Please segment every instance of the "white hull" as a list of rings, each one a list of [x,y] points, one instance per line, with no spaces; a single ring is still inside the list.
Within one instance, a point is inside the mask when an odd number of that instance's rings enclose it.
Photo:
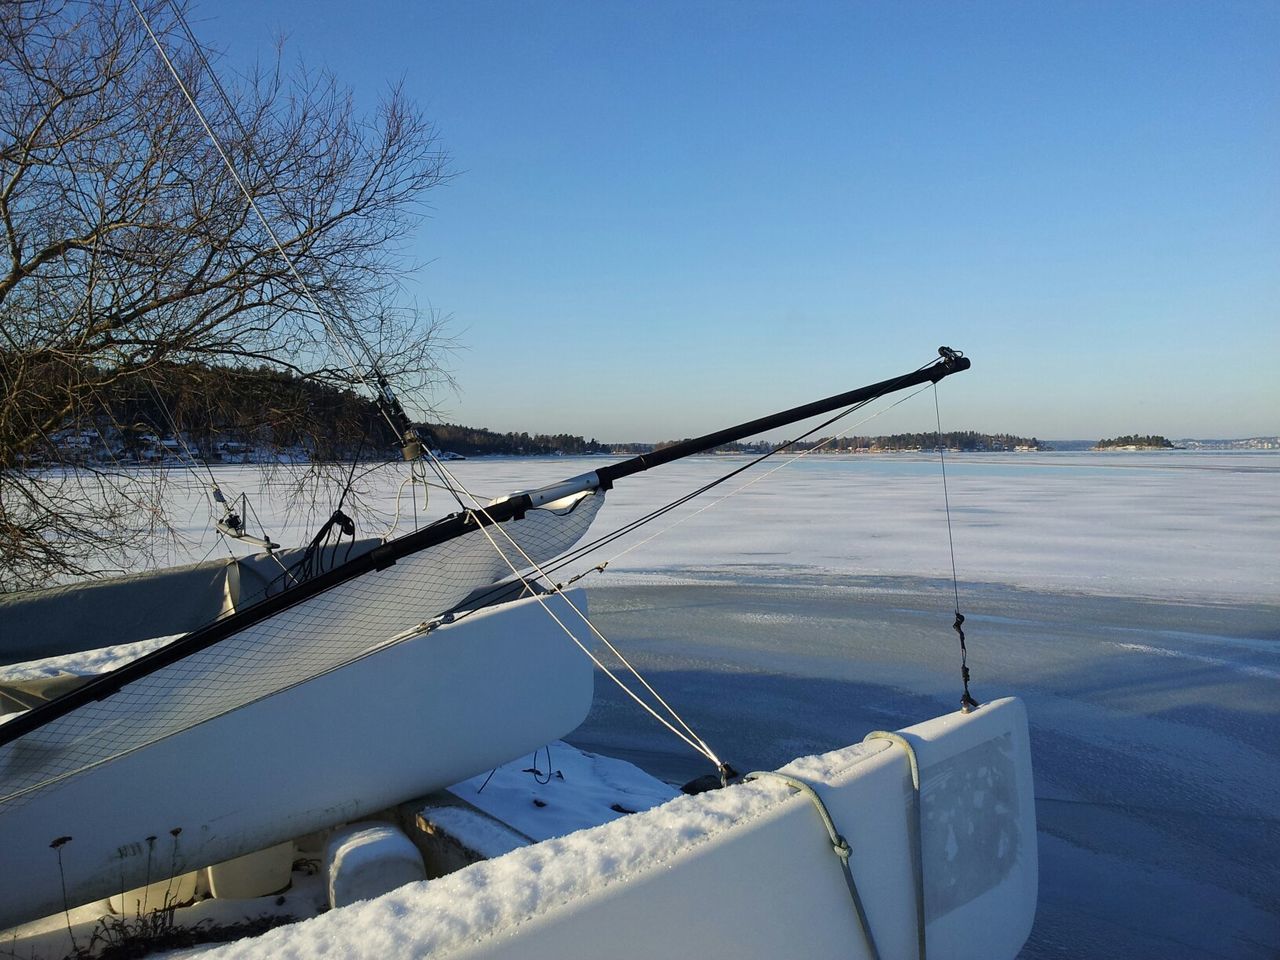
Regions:
[[[870,956],[838,859],[813,802],[768,778],[672,802],[589,830],[521,849],[428,883],[414,883],[379,898],[216,950],[216,958],[385,957],[392,948],[397,955],[474,960],[561,960],[571,957],[607,956],[612,960],[652,960],[656,957],[865,958]],[[1025,710],[1017,700],[1002,700],[967,714],[946,715],[902,731],[916,749],[922,773],[924,906],[929,960],[1013,960],[1025,941],[1034,918],[1037,884],[1035,812]],[[795,762],[783,770],[814,786],[852,850],[850,863],[882,960],[918,957],[911,778],[905,750],[889,742],[875,741]]]
[[[86,903],[156,880],[222,861],[422,795],[519,756],[574,729],[587,715],[594,690],[591,665],[533,599],[479,613],[382,651],[72,777],[31,802],[0,813],[0,929],[63,910],[63,880],[69,906]],[[563,598],[548,600],[568,622]],[[62,876],[53,840],[70,837],[61,847]],[[570,596],[581,609],[586,598],[577,591]]]

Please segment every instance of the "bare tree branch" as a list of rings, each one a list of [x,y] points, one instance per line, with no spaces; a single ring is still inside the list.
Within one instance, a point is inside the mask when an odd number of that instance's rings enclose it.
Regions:
[[[342,338],[376,345],[376,362],[407,398],[428,410],[429,391],[439,380],[440,320],[403,304],[400,282],[414,268],[401,251],[422,217],[425,193],[450,176],[434,128],[396,89],[367,118],[357,115],[350,94],[328,75],[282,69],[279,59],[220,92],[185,38],[167,2],[151,0],[144,7],[188,89],[192,92],[298,273],[286,265],[155,52],[128,4],[117,0],[8,0],[0,6],[0,501],[0,590],[41,582],[51,574],[83,574],[99,555],[135,539],[138,511],[164,522],[140,478],[128,470],[32,472],[33,464],[59,464],[56,435],[74,425],[115,418],[106,405],[123,381],[187,362],[230,367],[270,365],[339,387],[356,384],[367,371],[351,368],[351,344],[333,341],[316,310],[336,319]],[[282,419],[306,413],[282,408]]]

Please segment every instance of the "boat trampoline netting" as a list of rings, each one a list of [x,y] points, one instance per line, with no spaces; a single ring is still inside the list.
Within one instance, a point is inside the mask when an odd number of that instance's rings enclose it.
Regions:
[[[89,702],[0,747],[0,815],[81,771],[109,761],[335,669],[407,637],[406,632],[447,612],[477,590],[511,577],[512,566],[522,571],[530,566],[501,532],[487,529],[509,560],[500,555],[484,531],[477,529],[398,559],[394,565],[352,578],[259,621],[206,648],[129,682],[104,700]],[[500,527],[539,565],[572,547],[586,532],[604,500],[602,491],[577,496],[568,508],[530,509],[521,519],[504,522]]]

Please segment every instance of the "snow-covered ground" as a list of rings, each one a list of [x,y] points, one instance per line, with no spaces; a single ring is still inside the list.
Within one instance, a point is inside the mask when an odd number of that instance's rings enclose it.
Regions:
[[[1082,453],[948,456],[947,469],[957,568],[977,698],[1020,695],[1031,714],[1042,864],[1039,914],[1024,957],[1275,957],[1280,951],[1280,523],[1280,454],[1171,452],[1150,454]],[[557,575],[557,580],[613,557],[606,573],[586,577],[594,618],[719,753],[740,769],[769,767],[955,708],[959,670],[942,487],[936,457],[901,455],[877,457],[810,457],[764,479],[704,513],[690,514],[755,476],[750,472]],[[601,680],[593,714],[572,740],[577,746],[629,759],[671,782],[706,772],[670,735],[641,716]],[[687,460],[620,483],[592,528],[597,536],[742,464],[741,457]],[[272,538],[287,544],[308,540],[329,505],[304,513],[284,471],[218,467],[227,494],[247,492]],[[469,487],[489,497],[584,472],[599,459],[473,459],[448,466]],[[195,470],[173,485],[184,541],[167,549],[173,563],[206,556],[212,520]],[[363,503],[343,505],[366,535],[389,527],[403,470],[392,467],[362,479]],[[433,489],[418,522],[441,515],[453,505],[445,492]],[[685,514],[692,516],[652,542],[641,542]],[[400,503],[401,530],[415,513],[408,499]]]
[[[1247,602],[1280,598],[1280,455],[1264,453],[1172,453],[949,454],[946,464],[960,578],[1062,592],[1164,599]],[[693,569],[749,569],[786,576],[800,571],[838,576],[950,576],[942,485],[937,456],[903,454],[853,457],[807,456],[773,473],[774,460],[747,472],[591,558],[589,567],[687,516],[667,533],[610,564],[612,573],[654,573],[673,583]],[[272,538],[289,546],[307,541],[331,511],[331,499],[314,504],[295,490],[297,468],[214,467],[227,496],[244,492]],[[609,530],[747,462],[742,457],[702,457],[682,461],[624,480],[610,493],[593,531]],[[488,498],[589,471],[604,458],[485,458],[448,463],[447,467],[467,489]],[[161,559],[174,563],[200,559],[214,546],[205,471],[181,469],[168,472],[180,541],[166,546]],[[360,535],[380,535],[392,527],[397,492],[408,472],[399,463],[363,475],[342,508],[356,519]],[[457,509],[447,492],[433,488],[424,508],[420,488],[416,508],[407,487],[402,493],[399,529]],[[745,489],[699,514],[705,506],[749,483]],[[332,499],[340,483],[321,488]]]

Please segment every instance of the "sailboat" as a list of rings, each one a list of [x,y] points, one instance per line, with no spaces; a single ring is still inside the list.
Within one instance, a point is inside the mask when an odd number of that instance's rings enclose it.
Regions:
[[[268,553],[4,598],[2,654],[11,662],[174,634],[177,638],[105,674],[61,685],[0,721],[0,930],[360,820],[492,768],[573,731],[591,708],[595,669],[616,678],[594,648],[608,642],[590,623],[583,593],[548,576],[565,559],[615,537],[611,532],[580,548],[609,490],[639,473],[807,418],[854,409],[881,396],[938,381],[971,366],[960,352],[942,347],[938,358],[917,370],[492,501],[461,502],[458,512],[395,539],[326,548],[323,536],[292,552],[261,542]],[[1026,712],[1013,698],[978,706],[965,691],[960,711],[774,770],[741,775],[718,757],[639,674],[640,703],[710,764],[721,787],[467,868],[412,893],[441,931],[427,951],[436,956],[578,957],[608,939],[611,956],[653,956],[644,930],[668,924],[681,955],[920,957],[1013,957],[1027,937],[1034,914],[1037,862]],[[368,377],[407,461],[429,463],[456,492],[447,468],[405,413],[374,363]],[[229,509],[221,532],[248,539]],[[294,949],[307,955],[305,924]]]
[[[474,775],[571,732],[585,718],[593,695],[592,665],[566,638],[565,624],[586,611],[581,590],[547,588],[538,572],[581,540],[612,486],[646,470],[799,420],[855,406],[969,368],[968,358],[944,347],[938,361],[910,373],[742,424],[460,512],[394,540],[368,545],[343,562],[311,563],[312,575],[253,593],[238,563],[166,571],[10,599],[5,604],[7,646],[28,656],[35,625],[55,607],[83,623],[110,623],[113,609],[146,607],[143,596],[187,597],[170,609],[218,609],[214,619],[157,650],[0,723],[0,928],[236,857],[371,814]],[[662,870],[632,893],[608,883],[563,915],[535,925],[549,944],[579,938],[619,910],[629,915],[653,896],[664,902],[724,858],[720,871],[763,855],[800,859],[788,870],[814,870],[794,908],[827,912],[833,876],[847,901],[829,935],[880,956],[908,955],[904,944],[934,942],[928,956],[1014,956],[1028,932],[1035,901],[1035,833],[1026,716],[1016,699],[976,707],[966,690],[964,710],[728,789],[756,792],[719,830],[708,830],[704,850],[643,851]],[[753,914],[763,896],[778,909],[776,882],[731,899],[735,916]],[[682,798],[694,825],[727,800]],[[500,924],[484,935],[505,944],[512,933]],[[82,644],[102,644],[103,631],[81,631]],[[681,928],[682,944],[699,936],[697,923]],[[131,628],[152,635],[174,626],[153,624]],[[718,771],[726,784],[741,779],[723,763]],[[596,842],[613,850],[608,825]],[[523,940],[507,955],[529,957]],[[40,653],[66,650],[55,638]],[[107,642],[131,639],[116,628]]]

